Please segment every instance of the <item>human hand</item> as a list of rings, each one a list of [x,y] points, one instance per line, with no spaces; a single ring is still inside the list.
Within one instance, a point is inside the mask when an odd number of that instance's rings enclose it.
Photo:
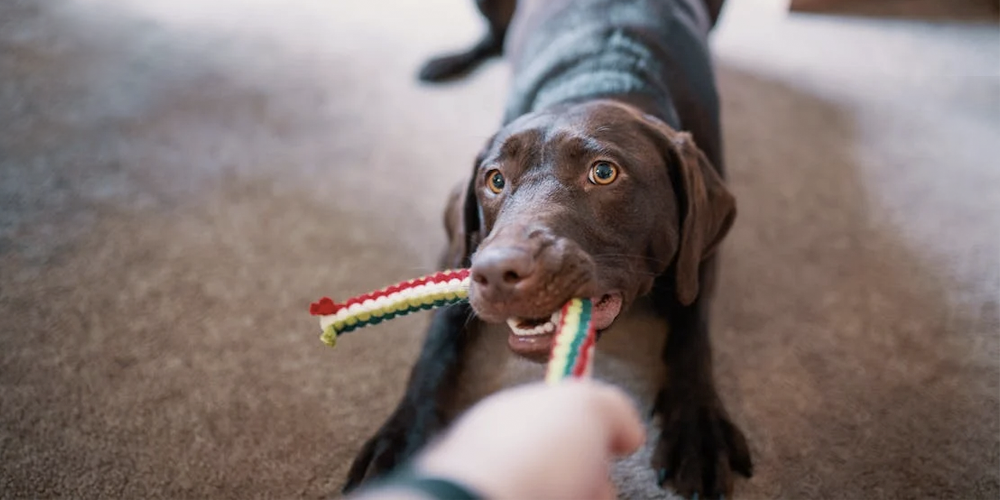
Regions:
[[[610,479],[609,462],[614,456],[632,453],[644,442],[644,427],[633,404],[621,390],[602,383],[569,380],[554,386],[538,383],[505,390],[481,401],[459,420],[447,434],[416,460],[414,468],[426,475],[446,478],[465,484],[490,499],[610,499],[616,496]]]

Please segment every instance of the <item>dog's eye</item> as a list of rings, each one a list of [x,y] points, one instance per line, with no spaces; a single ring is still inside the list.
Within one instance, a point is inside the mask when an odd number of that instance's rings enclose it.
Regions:
[[[598,161],[593,164],[588,175],[590,182],[597,185],[607,185],[615,181],[618,175],[618,167],[612,163],[605,161]]]
[[[504,189],[505,185],[505,180],[502,174],[499,170],[489,170],[486,177],[487,181],[487,185],[491,192],[498,194]]]

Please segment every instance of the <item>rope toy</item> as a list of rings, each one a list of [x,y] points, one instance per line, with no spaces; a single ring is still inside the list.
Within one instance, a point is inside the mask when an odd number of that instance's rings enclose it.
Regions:
[[[339,336],[357,329],[418,311],[438,308],[467,300],[470,283],[470,273],[468,269],[444,271],[393,285],[383,289],[358,296],[339,304],[326,296],[310,305],[310,315],[319,316],[322,333],[321,340],[331,347],[335,346]],[[585,298],[575,298],[568,301],[561,309],[550,359],[547,366],[546,381],[551,384],[570,377],[580,378],[590,376],[596,335],[591,320],[592,302]]]

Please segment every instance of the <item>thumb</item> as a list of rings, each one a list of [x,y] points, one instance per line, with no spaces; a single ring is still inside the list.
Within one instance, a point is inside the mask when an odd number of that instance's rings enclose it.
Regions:
[[[608,433],[608,450],[616,455],[627,455],[636,451],[645,441],[645,427],[639,417],[637,409],[631,399],[621,390],[612,386],[600,384],[594,394],[594,403],[597,409],[597,413]]]

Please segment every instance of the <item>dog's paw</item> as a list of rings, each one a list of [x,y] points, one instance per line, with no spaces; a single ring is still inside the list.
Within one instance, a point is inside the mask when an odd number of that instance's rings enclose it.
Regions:
[[[393,470],[396,466],[405,461],[408,455],[408,438],[405,430],[393,425],[390,421],[366,442],[352,463],[342,493],[347,494],[368,480],[381,476]]]
[[[672,405],[668,403],[663,412],[662,432],[652,458],[652,464],[656,472],[660,486],[671,484],[676,492],[683,497],[701,499],[731,497],[734,472],[750,478],[753,467],[747,442],[741,431],[730,422],[724,410],[716,404],[696,404],[684,403]]]

